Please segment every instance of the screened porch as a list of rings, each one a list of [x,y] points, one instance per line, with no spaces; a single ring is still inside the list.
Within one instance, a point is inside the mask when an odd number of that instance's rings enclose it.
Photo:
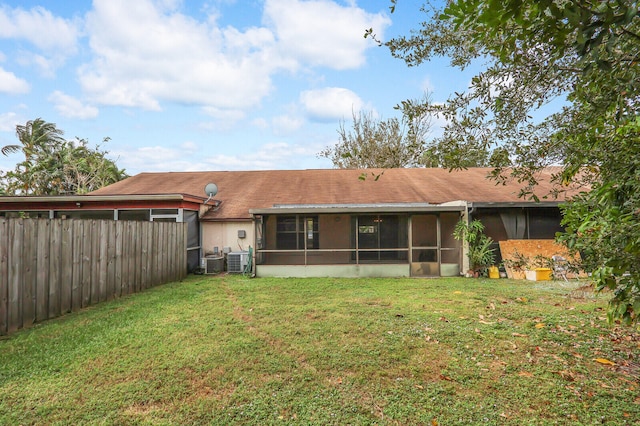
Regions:
[[[259,275],[263,272],[278,274],[286,269],[286,274],[290,276],[297,271],[306,271],[302,275],[332,276],[337,275],[376,276],[459,276],[461,261],[461,246],[453,237],[453,229],[461,217],[461,211],[407,212],[348,212],[330,213],[306,211],[287,211],[254,215],[256,227],[256,269]]]

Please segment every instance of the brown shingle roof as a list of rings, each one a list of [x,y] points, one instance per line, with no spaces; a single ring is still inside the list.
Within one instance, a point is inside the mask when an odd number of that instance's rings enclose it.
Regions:
[[[381,171],[370,170],[366,171],[342,169],[304,170],[235,171],[142,173],[96,191],[90,195],[186,194],[205,197],[204,186],[210,182],[216,183],[220,191],[214,198],[223,202],[215,217],[219,219],[250,218],[249,209],[269,208],[281,204],[317,204],[324,205],[347,204],[422,203],[438,204],[459,200],[474,202],[518,202],[527,201],[517,197],[522,184],[511,182],[506,185],[496,185],[495,181],[486,178],[491,168],[476,168],[460,171],[430,168],[387,169],[377,181],[370,175]],[[541,174],[541,182],[535,192],[542,197],[550,192],[549,177],[558,169],[546,169]],[[363,181],[358,178],[365,171],[369,177]]]

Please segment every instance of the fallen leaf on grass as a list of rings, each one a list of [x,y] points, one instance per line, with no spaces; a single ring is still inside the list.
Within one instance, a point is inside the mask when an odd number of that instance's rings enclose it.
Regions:
[[[540,329],[545,327],[545,324],[543,323],[537,323],[535,326],[536,329]]]
[[[462,291],[454,291],[453,294],[462,294]]]
[[[438,426],[439,424],[436,418],[435,418],[431,420],[431,425],[434,426]]]
[[[512,336],[517,337],[530,337],[527,334],[515,333],[516,332],[512,333]]]
[[[454,380],[450,377],[443,374],[439,374],[441,375],[439,376],[441,380],[452,381]]]
[[[561,371],[556,371],[555,373],[559,375],[564,379],[570,381],[575,381],[575,374],[567,370],[563,370]]]
[[[520,371],[518,374],[518,376],[525,377],[533,377],[535,376],[531,373],[526,371]]]
[[[596,362],[605,365],[609,365],[614,366],[617,364],[605,358],[597,358],[593,360],[596,361]]]
[[[483,321],[485,320],[480,320],[479,323],[487,325],[491,325],[495,323],[496,322]]]

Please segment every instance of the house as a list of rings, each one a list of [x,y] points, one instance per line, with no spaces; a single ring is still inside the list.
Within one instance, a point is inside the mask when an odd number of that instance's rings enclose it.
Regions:
[[[27,197],[0,197],[0,214],[58,218],[89,218],[189,222],[188,262],[190,271],[196,269],[204,256],[252,251],[253,271],[257,276],[455,276],[467,270],[467,260],[460,242],[453,238],[453,229],[459,220],[481,219],[487,234],[497,242],[508,239],[551,239],[561,230],[559,205],[564,198],[535,202],[517,197],[522,185],[516,182],[500,184],[486,178],[491,169],[479,168],[457,171],[429,168],[414,169],[350,170],[343,169],[142,173],[83,196]],[[536,192],[541,198],[552,191],[550,177],[556,170],[550,168],[542,171]],[[205,193],[205,186],[213,182],[219,190],[215,195]]]

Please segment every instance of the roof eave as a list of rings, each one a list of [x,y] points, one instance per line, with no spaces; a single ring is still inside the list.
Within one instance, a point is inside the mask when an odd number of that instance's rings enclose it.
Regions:
[[[457,212],[465,210],[467,204],[451,205],[435,205],[427,204],[405,205],[381,205],[343,205],[329,206],[325,205],[319,206],[282,206],[267,208],[262,208],[250,209],[249,213],[254,216],[258,215],[281,214],[330,214],[353,213],[407,213],[430,212]]]

